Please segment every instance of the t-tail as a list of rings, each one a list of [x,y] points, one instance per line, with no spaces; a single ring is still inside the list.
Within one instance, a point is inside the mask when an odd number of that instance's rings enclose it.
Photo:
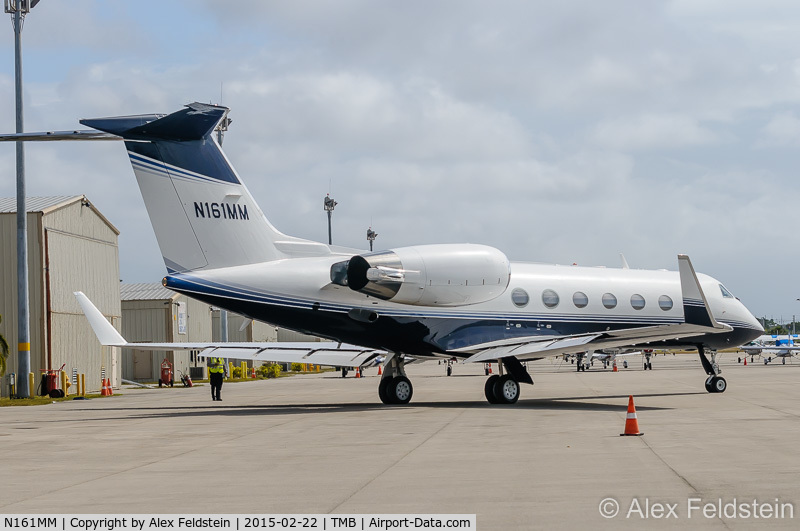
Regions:
[[[214,136],[214,129],[230,110],[225,107],[193,102],[181,110],[168,115],[144,115],[80,120],[82,124],[123,138],[144,201],[167,268],[170,273],[242,265],[275,260],[287,256],[278,246],[280,242],[290,243],[299,241],[279,232],[271,225],[222,151]],[[319,251],[328,252],[327,246],[307,242]]]

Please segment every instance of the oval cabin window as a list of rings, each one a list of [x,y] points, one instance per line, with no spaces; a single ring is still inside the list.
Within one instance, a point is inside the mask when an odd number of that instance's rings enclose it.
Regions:
[[[640,310],[644,308],[646,303],[644,297],[638,294],[631,295],[631,306],[636,310]]]
[[[511,294],[512,301],[515,306],[519,307],[523,307],[527,305],[529,301],[529,297],[528,293],[524,290],[520,288],[515,288]]]
[[[558,295],[555,291],[550,289],[545,289],[542,294],[542,300],[545,306],[549,308],[554,308],[558,305],[560,300]]]
[[[617,303],[617,297],[610,293],[605,293],[602,297],[602,304],[608,309],[612,309],[616,307]]]
[[[588,298],[586,294],[582,292],[578,291],[573,294],[573,301],[574,305],[578,308],[585,308],[588,304]]]

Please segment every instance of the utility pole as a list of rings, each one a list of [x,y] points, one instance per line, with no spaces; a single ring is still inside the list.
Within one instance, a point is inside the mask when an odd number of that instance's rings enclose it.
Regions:
[[[17,396],[21,398],[30,398],[30,393],[28,375],[31,370],[30,360],[29,303],[27,249],[27,212],[23,141],[16,141],[16,182],[17,204],[17,249],[18,341]],[[40,0],[5,0],[5,12],[11,14],[15,36],[15,77],[16,133],[23,133],[22,49],[21,36],[25,16]]]
[[[367,239],[369,242],[370,248],[370,252],[374,251],[373,250],[373,243],[376,238],[377,238],[378,234],[369,227],[367,231]]]
[[[333,244],[332,243],[332,236],[331,221],[332,213],[335,207],[338,203],[332,198],[327,193],[324,199],[324,209],[327,213],[328,221],[328,235],[329,245]]]

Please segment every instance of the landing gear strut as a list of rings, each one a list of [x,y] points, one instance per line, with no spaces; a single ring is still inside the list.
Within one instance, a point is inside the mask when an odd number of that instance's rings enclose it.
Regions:
[[[719,375],[721,371],[715,359],[716,357],[716,350],[710,349],[705,349],[702,345],[698,345],[698,350],[702,366],[708,375],[709,375],[705,382],[705,388],[710,393],[723,393],[727,388],[727,384],[725,379]],[[706,350],[711,354],[711,361],[706,356]]]
[[[652,352],[645,351],[644,353],[645,359],[644,366],[644,370],[652,370],[652,365],[651,358]]]
[[[583,361],[584,359],[584,353],[578,353],[576,354],[577,360],[576,367],[578,372],[584,371],[586,370],[586,366]]]
[[[382,377],[378,389],[378,393],[381,400],[384,404],[406,404],[411,400],[413,393],[413,387],[410,381],[405,374],[403,355],[391,354],[385,365]]]
[[[533,380],[517,358],[513,357],[500,359],[498,365],[498,374],[491,375],[486,381],[484,389],[487,401],[492,404],[511,404],[516,403],[520,395],[520,382],[525,383],[533,384]]]

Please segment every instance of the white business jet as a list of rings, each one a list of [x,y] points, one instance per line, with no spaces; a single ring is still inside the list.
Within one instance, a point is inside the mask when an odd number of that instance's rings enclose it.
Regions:
[[[490,246],[470,244],[421,245],[374,252],[346,249],[284,235],[271,225],[222,151],[212,132],[229,111],[226,107],[195,103],[171,114],[87,119],[80,122],[96,130],[2,135],[1,140],[123,139],[167,268],[163,286],[235,313],[290,329],[331,339],[332,343],[296,344],[129,344],[81,292],[76,294],[102,345],[144,349],[202,349],[207,356],[356,367],[383,355],[385,368],[377,393],[386,404],[406,404],[414,391],[404,369],[407,358],[459,358],[472,363],[498,362],[500,370],[485,381],[484,392],[489,403],[515,403],[520,395],[520,383],[534,383],[521,361],[606,349],[696,348],[707,376],[705,387],[710,392],[724,392],[727,385],[715,361],[716,349],[739,346],[764,333],[762,327],[740,301],[712,277],[695,273],[688,256],[678,255],[678,272],[511,263],[503,252]]]

